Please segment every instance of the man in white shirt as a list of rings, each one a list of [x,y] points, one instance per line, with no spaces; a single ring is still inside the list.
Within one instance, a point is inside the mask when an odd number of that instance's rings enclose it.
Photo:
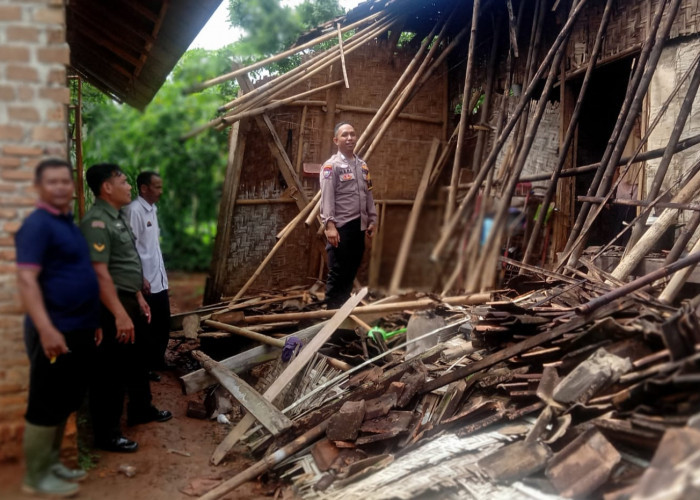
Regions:
[[[168,291],[168,281],[159,240],[160,234],[156,205],[162,193],[162,179],[155,171],[144,171],[137,176],[138,197],[125,207],[125,211],[136,240],[136,247],[142,262],[143,274],[143,293],[151,309],[151,319],[147,365],[152,369],[150,376],[152,380],[158,381],[161,377],[154,371],[166,368],[164,357],[169,338],[170,305]]]

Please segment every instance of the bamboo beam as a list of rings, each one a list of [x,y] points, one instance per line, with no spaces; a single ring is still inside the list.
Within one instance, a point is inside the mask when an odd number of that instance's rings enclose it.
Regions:
[[[355,315],[386,313],[407,310],[413,310],[424,309],[434,307],[442,303],[453,305],[472,305],[483,304],[491,299],[491,293],[481,293],[442,298],[438,301],[429,298],[403,302],[376,305],[362,306],[354,308],[351,313]],[[245,318],[245,322],[250,325],[270,322],[287,321],[294,321],[308,319],[324,319],[332,316],[337,310],[318,310],[298,313],[289,313],[249,316]]]
[[[672,303],[697,266],[697,263],[694,263],[680,271],[675,272],[670,280],[658,298],[662,302],[668,304]],[[700,254],[700,239],[698,239],[691,250],[690,255],[696,254],[696,255]]]
[[[292,426],[292,422],[268,400],[264,398],[253,388],[239,377],[225,368],[219,363],[215,361],[201,351],[194,350],[191,354],[202,366],[208,372],[249,412],[274,436],[279,434]]]
[[[434,138],[427,158],[423,173],[408,220],[404,229],[389,288],[389,294],[396,294],[400,286],[417,225],[427,191],[431,172],[434,165],[440,143],[439,139]]]
[[[339,49],[340,57],[342,68],[343,77],[346,88],[350,88],[347,73],[343,43],[341,27],[340,23],[337,23],[337,32]]]
[[[245,67],[237,69],[231,72],[195,85],[186,90],[185,93],[194,93],[224,82],[229,81],[274,62],[276,62],[328,40],[332,39],[337,35],[334,31],[299,46],[294,47],[288,50],[265,59]],[[385,11],[382,10],[345,27],[340,30],[344,33],[385,15]]]
[[[303,157],[303,136],[307,113],[308,109],[308,105],[304,105],[302,110],[302,114],[300,122],[298,143],[296,160],[295,165],[295,169],[299,177],[302,173]]]
[[[279,339],[261,334],[252,330],[212,320],[204,320],[203,325],[219,329],[230,333],[248,338],[257,342],[282,349],[285,345],[285,340]]]
[[[690,203],[680,203],[658,202],[643,200],[620,198],[615,199],[613,198],[608,199],[604,197],[599,197],[577,196],[577,201],[587,202],[592,204],[607,203],[626,206],[645,207],[655,207],[669,209],[673,209],[686,210],[698,212],[700,211],[700,204]]]
[[[279,239],[287,232],[293,230],[296,225],[298,225],[298,221],[296,217],[286,225],[277,235],[277,239]],[[320,202],[320,198],[321,194],[320,189],[314,196],[314,197],[305,208],[305,211],[309,205],[314,204],[314,206]]]

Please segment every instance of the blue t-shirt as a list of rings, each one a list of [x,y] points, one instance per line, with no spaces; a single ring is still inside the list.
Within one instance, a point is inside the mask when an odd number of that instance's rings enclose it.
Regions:
[[[65,332],[82,329],[93,329],[99,327],[99,287],[96,275],[92,266],[87,243],[72,218],[72,214],[61,214],[47,205],[39,204],[37,209],[26,219],[15,238],[17,262],[18,267],[34,267],[40,269],[38,280],[48,314],[54,326],[60,331]],[[27,323],[32,323],[27,315]]]

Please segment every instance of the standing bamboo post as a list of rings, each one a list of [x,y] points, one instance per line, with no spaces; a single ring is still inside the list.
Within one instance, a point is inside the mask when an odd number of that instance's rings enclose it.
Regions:
[[[372,243],[369,268],[369,283],[370,287],[375,288],[379,286],[379,279],[381,267],[381,259],[383,247],[386,210],[388,208],[387,204],[382,203],[378,204],[379,210],[379,225],[376,236],[372,239]]]
[[[576,19],[586,4],[588,0],[581,0],[577,5],[574,11],[560,31],[527,89],[523,94],[511,118],[504,127],[482,168],[473,182],[472,186],[449,222],[443,230],[440,237],[431,254],[431,260],[438,261],[452,234],[472,203],[482,183],[495,163],[498,153],[503,146],[511,132],[524,108],[528,105],[530,99],[534,93],[541,77],[551,64],[555,54],[572,29]]]
[[[337,33],[339,45],[339,50],[342,69],[345,85],[346,88],[350,88],[347,73],[343,43],[341,27],[340,23],[337,23]]]
[[[445,220],[450,220],[456,206],[457,188],[461,166],[461,162],[465,131],[467,127],[467,120],[471,113],[469,106],[471,95],[476,42],[479,14],[480,0],[473,0],[472,19],[470,37],[468,48],[467,63],[465,74],[465,79],[459,125],[459,129],[453,163],[450,186],[445,213]]]
[[[509,30],[510,44],[514,57],[519,57],[518,51],[517,36],[517,30],[513,7],[512,4],[512,0],[506,0],[508,16]]]
[[[302,176],[303,152],[303,136],[308,107],[307,105],[303,105],[302,114],[300,122],[299,135],[296,161],[295,164],[295,169],[298,176]]]
[[[659,193],[675,150],[685,126],[693,106],[700,84],[700,64],[698,64],[695,69],[694,73],[681,106],[663,156],[657,168],[652,184],[649,188],[646,199],[648,201],[654,199]],[[648,216],[643,216],[635,225],[627,245],[627,249],[631,249],[638,240],[645,228]]]
[[[194,93],[224,82],[232,80],[240,75],[248,73],[271,63],[276,62],[335,37],[335,32],[331,32],[314,39],[306,43],[270,57],[263,60],[212,79],[204,81],[189,88],[185,93]],[[347,26],[341,29],[343,33],[349,31],[378,18],[385,15],[385,11],[382,10]]]
[[[293,232],[293,230],[308,214],[313,208],[316,203],[312,201],[301,211],[297,215],[289,225],[288,223],[288,228],[281,237],[275,244],[263,261],[249,279],[231,300],[236,300],[243,296],[243,295],[258,277],[280,248]]]
[[[676,220],[678,216],[679,210],[675,209],[665,209],[656,221],[644,234],[640,239],[635,247],[623,257],[616,268],[611,274],[616,278],[620,280],[626,279],[638,264],[667,230]],[[672,198],[672,203],[686,203],[700,191],[700,171]]]
[[[541,216],[537,218],[529,239],[523,259],[523,263],[530,264],[531,257],[543,226],[546,212],[555,194],[559,178],[566,161],[569,150],[575,135],[582,107],[603,41],[612,10],[612,0],[607,0],[591,54],[575,106],[562,145],[557,165],[552,173],[542,204]],[[520,273],[525,272],[522,267]]]
[[[439,139],[434,137],[426,162],[423,173],[407,223],[404,229],[403,234],[389,288],[389,294],[397,294],[403,275],[417,225],[420,215],[427,190],[431,172],[435,161],[440,143]]]

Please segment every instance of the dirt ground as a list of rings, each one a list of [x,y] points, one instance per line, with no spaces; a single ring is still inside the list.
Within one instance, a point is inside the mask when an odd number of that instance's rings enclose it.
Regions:
[[[92,450],[94,467],[89,472],[89,476],[81,485],[81,490],[77,498],[93,500],[168,500],[197,498],[181,493],[194,479],[197,485],[205,478],[228,477],[244,469],[253,462],[248,457],[235,456],[216,468],[209,464],[209,457],[216,446],[230,430],[230,426],[220,424],[215,421],[193,419],[186,416],[188,400],[202,400],[202,395],[183,396],[176,372],[163,372],[161,382],[151,383],[154,403],[158,408],[171,410],[175,418],[165,423],[151,423],[133,427],[123,427],[125,435],[139,443],[139,450],[131,455]],[[200,304],[205,278],[203,274],[170,273],[169,278],[173,312],[192,310]],[[24,470],[23,461],[0,464],[0,499],[16,499],[31,498],[19,491]],[[243,485],[225,498],[262,498],[274,495],[275,487],[251,482]],[[133,466],[135,473],[132,477],[127,477],[120,469]]]

